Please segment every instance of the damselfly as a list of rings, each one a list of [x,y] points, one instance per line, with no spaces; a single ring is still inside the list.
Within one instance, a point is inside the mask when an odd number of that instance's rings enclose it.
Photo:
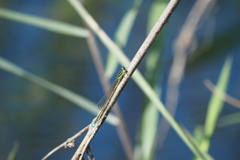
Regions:
[[[101,108],[101,109],[97,116],[94,120],[92,124],[92,127],[94,127],[98,121],[102,118],[102,116],[108,105],[119,83],[120,83],[124,76],[127,72],[127,70],[123,67],[122,67],[120,72],[118,74],[115,80],[110,89],[101,99],[98,104],[98,107]]]

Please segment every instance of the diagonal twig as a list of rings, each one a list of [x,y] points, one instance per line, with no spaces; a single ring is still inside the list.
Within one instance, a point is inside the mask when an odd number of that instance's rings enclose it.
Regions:
[[[212,159],[211,156],[204,152],[199,148],[197,143],[191,135],[180,125],[176,121],[171,115],[164,107],[164,106],[157,95],[142,76],[136,69],[154,41],[159,33],[167,22],[170,16],[181,0],[171,0],[147,37],[141,46],[132,60],[128,68],[127,69],[128,73],[124,75],[123,79],[121,81],[115,91],[111,97],[111,99],[108,104],[107,108],[103,114],[106,117],[110,111],[116,100],[120,94],[120,93],[134,72],[136,76],[132,76],[143,91],[167,120],[185,143],[194,154],[199,157],[203,159]],[[116,55],[120,58],[119,61],[123,64],[127,64],[129,61],[127,57],[123,53],[111,40],[103,30],[99,26],[96,22],[83,6],[81,6],[77,0],[68,0],[70,3],[76,10],[93,32],[98,35],[99,39],[111,50],[117,51]],[[92,139],[97,131],[100,127],[102,123],[99,123],[97,129],[89,132],[90,136],[89,139]],[[88,144],[89,144],[91,140],[87,140]],[[137,75],[139,80],[136,81]],[[101,120],[103,123],[105,118]]]
[[[204,84],[212,93],[217,95],[218,96],[226,102],[235,107],[239,109],[240,109],[240,100],[234,98],[220,90],[209,80],[207,78],[205,81],[204,79]]]
[[[88,130],[89,126],[86,126],[86,127],[70,138],[69,138],[64,142],[55,148],[51,151],[45,156],[41,159],[44,160],[45,160],[58,150],[59,150],[59,149],[64,147],[65,148],[70,147],[68,148],[74,147],[74,143],[75,139],[81,135],[83,133]]]
[[[104,75],[104,69],[101,58],[99,49],[94,36],[92,32],[91,31],[88,37],[87,36],[87,41],[89,46],[90,52],[93,58],[93,60],[99,76],[100,78],[101,83],[106,93],[110,88],[109,79],[105,76],[101,76]],[[119,122],[117,126],[116,126],[118,133],[119,136],[121,140],[122,145],[128,159],[133,159],[133,151],[131,142],[129,134],[127,130],[126,124],[121,112],[119,108],[119,106],[116,102],[115,107],[114,106],[113,109],[114,114],[119,118]]]
[[[171,14],[174,10],[179,2],[179,0],[174,0],[170,1],[167,7],[145,40],[141,46],[133,59],[130,64],[128,68],[128,73],[126,74],[125,75],[113,94],[112,98],[110,100],[106,110],[104,111],[103,116],[104,118],[97,122],[96,126],[92,127],[90,126],[87,134],[77,150],[72,158],[72,160],[77,160],[82,158],[89,144],[96,133],[101,126],[112,107],[116,101],[120,93],[135,70],[140,63],[144,56],[163,27],[167,22],[167,21]],[[94,27],[93,29],[94,29],[101,33],[101,34],[105,34],[96,23],[90,15],[87,16],[88,20],[90,19]],[[83,9],[85,12],[85,10],[81,4],[74,0],[69,0],[70,3],[83,12]]]

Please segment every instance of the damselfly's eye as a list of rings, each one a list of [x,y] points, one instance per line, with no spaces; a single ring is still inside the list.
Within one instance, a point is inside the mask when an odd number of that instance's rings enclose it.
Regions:
[[[122,67],[121,69],[122,71],[126,71],[125,67]]]

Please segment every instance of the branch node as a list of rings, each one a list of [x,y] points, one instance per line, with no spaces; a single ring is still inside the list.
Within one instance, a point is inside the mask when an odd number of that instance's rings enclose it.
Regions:
[[[68,138],[65,144],[64,143],[64,148],[71,148],[75,146],[74,142],[75,144],[75,138]]]

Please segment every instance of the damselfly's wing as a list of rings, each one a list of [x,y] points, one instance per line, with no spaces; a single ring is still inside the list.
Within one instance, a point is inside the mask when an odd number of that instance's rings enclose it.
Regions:
[[[117,84],[118,82],[119,84],[118,79],[115,79],[113,84],[112,84],[110,88],[104,95],[100,100],[98,103],[98,108],[100,109],[104,106],[108,99],[112,99],[111,98],[112,95],[110,94],[113,94],[116,88]]]
[[[124,75],[127,71],[123,66],[122,69],[118,74],[112,85],[108,91],[101,99],[98,103],[98,108],[100,109],[107,103],[105,102],[109,102],[109,101],[113,95],[113,94],[115,91],[118,85],[122,79]]]

